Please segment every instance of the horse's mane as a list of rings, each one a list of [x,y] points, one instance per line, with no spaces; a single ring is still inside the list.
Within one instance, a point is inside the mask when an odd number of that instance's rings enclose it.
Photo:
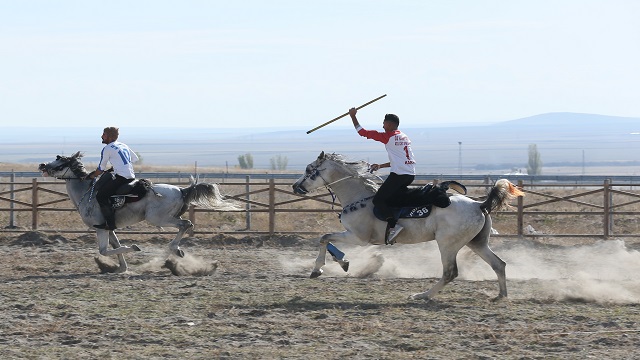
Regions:
[[[333,153],[331,154],[325,154],[325,159],[332,161],[347,171],[351,175],[358,179],[361,179],[366,188],[374,192],[377,192],[378,186],[375,180],[379,180],[379,177],[369,172],[369,164],[363,160],[357,161],[348,161],[346,157],[340,154]]]
[[[66,159],[69,163],[69,168],[78,178],[82,178],[86,177],[89,173],[83,164],[80,160],[84,155],[79,151],[78,152],[69,157],[61,156],[61,159]]]

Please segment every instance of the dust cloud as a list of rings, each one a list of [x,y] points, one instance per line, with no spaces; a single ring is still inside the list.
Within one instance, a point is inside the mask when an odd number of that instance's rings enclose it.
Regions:
[[[150,250],[148,251],[154,255],[151,259],[145,263],[139,265],[137,270],[143,273],[148,273],[159,272],[167,268],[173,275],[180,276],[206,276],[213,275],[217,269],[218,265],[218,261],[209,260],[186,253],[183,258],[178,257],[165,251]]]
[[[550,299],[605,303],[640,303],[640,251],[627,248],[623,240],[599,241],[589,245],[561,246],[547,245],[537,242],[522,240],[501,240],[499,244],[491,247],[495,253],[507,263],[507,281],[517,281],[523,285],[510,287],[509,297],[513,299]],[[350,262],[350,268],[347,274],[327,254],[327,264],[324,268],[326,276],[342,276],[392,278],[439,278],[443,272],[437,244],[433,241],[414,245],[372,246],[362,247],[344,244],[336,244],[346,255]],[[496,276],[492,269],[474,253],[465,247],[458,254],[459,279],[475,281],[496,281]],[[304,268],[311,272],[315,258],[309,259],[299,259],[293,262],[289,259],[286,271],[299,271]]]

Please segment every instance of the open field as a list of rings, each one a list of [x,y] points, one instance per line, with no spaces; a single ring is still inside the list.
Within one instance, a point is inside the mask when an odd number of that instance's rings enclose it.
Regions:
[[[327,264],[324,275],[317,279],[308,279],[317,253],[317,237],[221,235],[217,232],[242,229],[243,214],[198,214],[198,229],[206,228],[206,234],[182,240],[187,256],[180,264],[190,268],[218,267],[211,276],[175,276],[163,266],[170,235],[120,235],[123,245],[138,244],[144,251],[126,256],[131,269],[126,274],[101,274],[94,260],[97,250],[94,234],[73,235],[54,232],[61,229],[85,230],[76,212],[46,212],[41,215],[41,228],[50,231],[46,234],[27,230],[30,213],[22,212],[16,217],[24,232],[0,233],[0,358],[39,359],[98,358],[262,359],[281,358],[320,359],[349,357],[359,359],[459,359],[634,358],[640,343],[640,238],[606,240],[558,238],[548,236],[531,241],[507,237],[492,238],[492,249],[507,262],[508,300],[492,302],[499,290],[493,271],[475,255],[463,249],[457,258],[461,276],[445,288],[436,299],[429,302],[409,300],[408,296],[433,286],[442,272],[436,243],[379,247],[357,247],[338,244],[352,263],[347,274],[334,262]],[[572,220],[546,215],[531,215],[525,220],[537,230],[546,233],[596,231],[599,225],[595,218],[581,215]],[[277,218],[281,231],[337,231],[342,227],[334,213],[299,213],[294,219],[287,215]],[[493,226],[502,233],[513,233],[514,216],[496,214]],[[639,225],[634,216],[616,219],[616,231],[636,233]],[[551,204],[560,211],[582,211],[578,204]],[[539,189],[540,193],[566,197],[568,190]],[[256,228],[265,228],[266,217],[257,213],[252,222]],[[600,204],[603,195],[595,194],[580,200]],[[152,231],[156,228],[141,224],[133,230]],[[545,197],[529,193],[527,201],[541,200]],[[23,191],[18,198],[28,202],[30,194]],[[6,225],[6,214],[2,213],[0,221]]]
[[[219,263],[217,273],[203,277],[177,277],[163,267],[168,238],[140,236],[136,239],[121,238],[124,244],[138,243],[144,251],[128,257],[131,269],[127,274],[100,274],[94,260],[97,251],[93,235],[70,237],[28,232],[0,239],[0,318],[0,357],[32,359],[105,358],[231,358],[357,358],[486,359],[491,358],[524,359],[562,358],[571,359],[634,358],[640,343],[640,243],[612,240],[583,245],[551,244],[494,238],[494,251],[506,261],[510,300],[492,302],[498,291],[494,273],[474,255],[463,250],[459,255],[460,277],[446,287],[435,301],[409,301],[406,296],[432,286],[441,272],[436,244],[398,245],[390,247],[343,247],[352,265],[347,275],[334,263],[329,263],[322,278],[307,279],[317,252],[317,238],[282,237],[237,239],[232,237],[188,238],[184,240],[185,266]]]

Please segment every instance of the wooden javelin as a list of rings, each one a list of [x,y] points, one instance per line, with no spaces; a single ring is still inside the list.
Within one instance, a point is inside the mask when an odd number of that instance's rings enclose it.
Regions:
[[[321,128],[344,117],[348,115],[350,113],[346,113],[341,115],[329,121],[306,132],[308,134]],[[381,99],[387,95],[385,94],[381,96],[362,105],[356,108],[356,110],[358,110],[376,101]]]

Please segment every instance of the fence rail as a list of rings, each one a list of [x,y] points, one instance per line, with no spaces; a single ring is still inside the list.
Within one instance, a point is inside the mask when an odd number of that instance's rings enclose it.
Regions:
[[[494,228],[498,229],[497,237],[581,237],[605,239],[627,237],[640,237],[640,190],[640,179],[633,183],[629,177],[617,177],[603,178],[601,182],[584,182],[584,177],[562,177],[561,181],[538,180],[531,177],[516,176],[511,179],[523,189],[527,195],[518,199],[513,209],[497,212],[494,217]],[[250,174],[243,174],[244,182],[239,175],[221,174],[201,174],[200,181],[217,182],[226,195],[244,205],[244,209],[232,213],[191,207],[186,215],[196,226],[192,234],[234,233],[239,234],[317,234],[342,230],[336,215],[327,215],[341,211],[340,203],[325,191],[312,196],[293,194],[290,184],[300,175],[292,174]],[[27,230],[67,233],[87,233],[92,232],[81,221],[66,192],[63,181],[50,181],[35,177],[28,181],[15,179],[25,174],[10,173],[10,181],[0,181],[0,221],[6,224],[0,232],[23,232]],[[483,197],[491,184],[490,176],[476,176],[465,183],[470,191],[470,197],[478,199]],[[179,186],[188,186],[186,176],[178,173],[148,173],[143,176]],[[144,234],[171,234],[175,232],[146,226],[134,226],[122,229],[119,233]],[[416,183],[439,182],[443,177],[431,178],[420,176]],[[454,175],[443,178],[459,180],[462,176]],[[44,216],[50,217],[43,221]]]

